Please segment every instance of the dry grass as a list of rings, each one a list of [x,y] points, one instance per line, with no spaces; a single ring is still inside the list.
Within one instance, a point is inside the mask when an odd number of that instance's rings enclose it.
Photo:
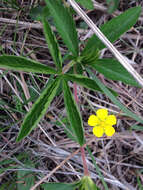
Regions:
[[[51,171],[57,166],[73,152],[79,149],[78,145],[68,138],[64,130],[65,126],[63,119],[66,115],[62,94],[56,97],[49,108],[45,117],[40,123],[40,126],[33,131],[29,136],[19,143],[15,142],[19,129],[21,123],[27,110],[31,107],[31,105],[39,95],[42,89],[49,79],[49,76],[14,72],[1,70],[0,81],[0,169],[7,169],[0,173],[0,185],[13,180],[14,178],[17,183],[16,174],[19,169],[27,170],[23,157],[19,159],[20,155],[27,154],[32,163],[28,169],[37,177],[36,181],[40,179]],[[143,185],[143,174],[140,172],[143,171],[143,131],[131,131],[131,126],[139,124],[131,119],[120,115],[120,110],[114,105],[110,101],[107,97],[101,94],[84,89],[78,86],[78,92],[80,104],[80,109],[82,113],[84,124],[86,138],[88,142],[97,163],[108,185],[109,189],[114,190],[135,190],[139,189],[137,181],[138,176]],[[23,55],[38,61],[44,64],[52,65],[54,64],[48,50],[42,29],[41,23],[33,21],[29,16],[30,9],[35,6],[39,1],[28,0],[18,1],[18,10],[11,6],[7,8],[8,3],[0,2],[0,54],[4,53],[18,55]],[[143,12],[136,25],[113,44],[119,51],[129,59],[129,61],[139,74],[143,77]],[[105,138],[98,139],[93,136],[87,124],[87,119],[94,110],[102,107],[107,108],[118,115],[118,122],[116,128],[116,134],[111,138]],[[128,86],[120,82],[116,82],[107,80],[100,74],[100,78],[104,84],[118,92],[120,101],[139,116],[143,117],[143,94],[142,89]],[[61,166],[59,170],[55,171],[47,180],[57,182],[72,182],[79,179],[83,176],[83,168],[80,153],[77,153]],[[95,11],[88,11],[88,14],[98,26],[104,23],[112,17],[106,11],[106,4],[99,0],[95,2]],[[138,0],[127,1],[121,0],[119,10],[115,12],[113,16],[117,15],[128,8],[139,5],[143,6],[143,2]],[[86,151],[88,165],[91,176],[100,188],[104,189],[97,173],[87,152]],[[87,29],[78,28],[79,38],[84,41],[91,35],[91,31]],[[105,48],[101,53],[101,57],[112,57],[111,53]],[[16,167],[10,168],[11,164],[3,165],[7,159],[13,161]],[[66,48],[62,43],[60,49],[64,57],[66,52]],[[76,19],[77,25],[82,21],[77,15]]]

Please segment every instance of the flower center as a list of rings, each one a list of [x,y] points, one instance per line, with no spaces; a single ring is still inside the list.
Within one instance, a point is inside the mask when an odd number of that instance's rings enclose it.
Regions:
[[[100,127],[104,128],[105,126],[105,121],[100,121]]]

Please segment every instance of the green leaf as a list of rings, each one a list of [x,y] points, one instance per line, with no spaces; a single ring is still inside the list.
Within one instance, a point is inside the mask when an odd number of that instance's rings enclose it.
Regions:
[[[60,82],[60,78],[56,78],[53,82],[44,89],[40,96],[37,100],[33,105],[29,112],[27,114],[20,129],[20,131],[17,138],[17,142],[21,140],[29,134],[37,125],[42,117],[43,117],[47,110],[56,93],[57,89],[59,86]]]
[[[143,131],[143,126],[134,125],[130,127],[132,128],[131,129],[139,131]]]
[[[67,80],[70,80],[74,82],[78,83],[78,84],[90,89],[93,90],[101,92],[103,92],[99,87],[94,80],[91,79],[81,75],[75,74],[64,74],[64,78]],[[117,96],[117,93],[115,92],[111,89],[110,90]]]
[[[64,78],[67,80],[70,80],[77,83],[78,84],[79,84],[85,87],[93,90],[100,91],[101,92],[100,88],[98,86],[95,81],[86,77],[82,75],[76,74],[64,74]]]
[[[113,80],[121,81],[125,83],[133,86],[140,87],[140,86],[132,76],[117,60],[111,59],[99,59],[94,61],[92,62],[94,63],[89,63],[92,68],[93,68],[104,75],[107,78]],[[88,62],[87,63],[88,65]]]
[[[118,7],[119,4],[119,0],[106,0],[106,1],[108,5],[108,11],[110,14],[114,12]]]
[[[99,56],[100,54],[98,49],[94,50],[95,49],[91,49],[90,52],[86,52],[81,56],[80,57],[81,60],[80,61],[83,65],[87,64],[91,64],[95,62],[95,61],[99,59]]]
[[[133,7],[135,8],[131,8],[126,11],[118,16],[112,19],[100,27],[100,29],[108,39],[111,42],[113,42],[117,40],[120,36],[131,28],[136,22],[141,12],[141,7]],[[82,53],[83,55],[86,52],[90,52],[92,48],[93,51],[94,50],[98,49],[100,50],[104,48],[105,46],[95,34],[88,40],[88,41]]]
[[[67,183],[68,184],[64,183],[46,183],[48,184],[44,184],[41,186],[45,189],[43,190],[75,190],[76,187],[78,187],[78,183],[69,184]]]
[[[64,101],[67,113],[68,118],[72,129],[74,134],[75,134],[76,137],[78,142],[80,145],[81,146],[85,143],[83,127],[82,119],[76,103],[73,97],[69,87],[67,83],[68,82],[63,79],[63,87],[64,97]]]
[[[31,160],[30,159],[30,155],[25,153],[20,153],[17,157],[18,160],[22,160],[23,166],[21,167],[22,166],[17,166],[18,170],[17,171],[17,180],[16,178],[17,184],[16,182],[17,186],[16,190],[28,190],[34,185],[35,181],[35,175],[34,177],[33,172],[31,172],[30,168],[34,168],[35,166]],[[29,170],[23,170],[23,167],[27,169]],[[13,164],[14,166],[14,163]]]
[[[45,0],[52,16],[57,29],[61,36],[64,42],[67,46],[69,50],[73,53],[74,56],[78,56],[79,50],[78,45],[78,41],[77,34],[74,21],[73,21],[72,17],[69,12],[68,9],[63,6],[61,1],[59,0]]]
[[[82,189],[85,190],[83,189],[88,190],[100,190],[92,180],[89,176],[84,176],[81,181],[81,189]]]
[[[17,179],[11,179],[13,180],[9,180],[1,184],[0,189],[0,190],[13,189],[13,190],[16,189],[16,185],[15,180]]]
[[[83,67],[81,63],[77,63],[72,67],[76,67],[72,69],[74,70],[75,68],[76,73],[82,75],[83,73]]]
[[[94,9],[94,6],[92,0],[75,0],[82,5],[84,7],[88,9]]]
[[[140,176],[137,176],[138,189],[141,190],[143,190],[143,185],[139,177]],[[140,174],[141,176],[140,172],[138,175],[139,175]]]
[[[42,16],[48,17],[50,15],[49,10],[47,7],[44,7],[40,5],[37,6],[31,9],[29,15],[32,19],[32,20],[36,21],[34,20],[41,21]]]
[[[57,41],[55,36],[51,29],[51,28],[45,17],[43,15],[42,19],[43,27],[45,36],[50,52],[57,67],[57,70],[58,68],[61,72],[62,63],[62,59],[59,49]]]
[[[34,61],[30,59],[25,58],[25,57],[10,55],[4,55],[0,56],[0,68],[8,69],[16,71],[31,72],[35,73],[52,74],[57,74],[57,71],[50,67],[42,64],[38,62]]]
[[[34,176],[35,175],[32,175],[30,171],[18,170],[17,173],[17,178],[18,176],[17,183],[17,190],[27,190],[31,188],[34,184],[35,181]]]
[[[19,169],[18,174],[19,179],[21,176],[21,179],[19,183],[17,185],[17,190],[27,190],[31,188],[34,184],[34,176],[32,176],[29,172],[29,175],[27,171],[20,171]]]
[[[106,87],[103,83],[101,83],[99,79],[88,69],[88,71],[97,84],[106,95],[110,98],[112,102],[118,106],[121,110],[122,111],[125,113],[126,113],[126,115],[132,118],[141,123],[143,123],[143,119],[138,116],[132,112],[122,104],[117,99]]]

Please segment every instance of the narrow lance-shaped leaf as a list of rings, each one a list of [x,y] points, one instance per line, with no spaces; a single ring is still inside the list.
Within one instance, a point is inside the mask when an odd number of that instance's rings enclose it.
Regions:
[[[100,29],[108,39],[110,42],[114,42],[116,40],[124,33],[130,29],[136,22],[141,12],[141,7],[133,7],[135,8],[131,8],[126,11],[118,16],[112,19],[100,27]],[[82,53],[83,54],[87,54],[85,53],[89,52],[94,49],[94,50],[98,49],[100,50],[104,48],[105,46],[95,34],[88,40],[88,41]]]
[[[139,131],[143,131],[143,126],[134,125],[130,127],[132,128],[131,129]]]
[[[93,72],[89,70],[91,69],[87,69],[90,74],[101,89],[109,98],[110,100],[111,98],[111,101],[115,104],[128,116],[132,118],[141,123],[143,123],[143,119],[139,117],[135,114],[132,112],[122,104],[117,99],[106,87],[103,83],[101,83],[99,79],[92,73]]]
[[[20,131],[17,138],[17,141],[19,141],[21,140],[29,134],[37,125],[42,117],[43,117],[47,110],[56,93],[57,89],[59,86],[60,82],[60,78],[56,78],[51,84],[46,87],[45,88],[38,99],[37,100],[33,105],[29,112],[27,114],[20,129]]]
[[[81,75],[75,74],[64,74],[64,77],[66,80],[70,80],[77,83],[77,84],[81,85],[86,88],[90,88],[89,89],[101,92],[103,92],[99,87],[94,80],[91,79]],[[117,93],[111,89],[109,90],[115,94],[115,96],[117,96]]]
[[[50,26],[48,22],[44,16],[42,18],[43,27],[45,36],[50,52],[57,67],[57,68],[61,70],[62,62],[62,60],[58,45],[58,43],[54,34],[52,31]]]
[[[133,86],[140,87],[140,86],[132,76],[117,60],[111,59],[100,59],[96,60],[90,63],[89,64],[87,60],[87,64],[88,64],[93,68],[104,75],[107,78],[113,80],[121,81],[125,83]]]
[[[26,171],[22,170],[19,169],[17,172],[17,180],[16,178],[17,182],[17,190],[25,190],[29,189],[34,185],[35,181],[35,176],[31,174],[31,173],[30,171]],[[26,167],[30,167],[27,162]],[[23,183],[19,183],[21,182],[22,179],[23,181]]]
[[[8,69],[16,71],[31,72],[35,73],[52,74],[57,74],[58,72],[52,68],[48,66],[44,65],[40,63],[24,57],[19,56],[7,55],[3,55],[1,56],[0,57],[0,68]]]
[[[83,126],[82,119],[76,103],[73,97],[69,87],[67,83],[68,82],[63,79],[63,87],[64,97],[64,101],[67,113],[68,118],[72,129],[74,134],[75,134],[76,137],[78,142],[80,145],[81,147],[85,142],[84,137]]]
[[[45,189],[43,190],[74,190],[79,186],[79,182],[77,182],[75,183],[70,184],[66,183],[68,184],[64,183],[50,183],[44,184],[41,186]]]
[[[81,181],[81,189],[90,190],[100,190],[92,180],[89,176],[84,176]]]
[[[38,5],[35,7],[30,9],[30,11],[29,15],[32,19],[33,21],[38,20],[36,21],[41,21],[42,17],[42,16],[47,17],[51,14],[50,13],[48,7],[42,6],[43,5]]]
[[[86,8],[89,9],[93,9],[94,8],[92,0],[76,0],[76,1]]]
[[[77,34],[75,26],[75,24],[71,15],[67,8],[66,8],[62,5],[62,1],[58,0],[45,0],[52,16],[57,29],[61,36],[64,42],[67,46],[69,50],[73,53],[74,56],[77,56],[79,51],[78,44]]]
[[[113,13],[118,7],[119,3],[119,0],[106,0],[106,1],[108,5],[108,11],[109,13]]]

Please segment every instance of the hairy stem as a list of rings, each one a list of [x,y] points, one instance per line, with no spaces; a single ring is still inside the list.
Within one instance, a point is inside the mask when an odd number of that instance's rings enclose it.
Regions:
[[[84,147],[82,147],[84,146],[80,147],[81,154],[83,163],[84,170],[84,174],[85,176],[89,176],[89,173],[86,160]]]
[[[78,100],[77,89],[77,84],[75,82],[73,87],[74,89],[74,95],[76,103],[78,104]]]

